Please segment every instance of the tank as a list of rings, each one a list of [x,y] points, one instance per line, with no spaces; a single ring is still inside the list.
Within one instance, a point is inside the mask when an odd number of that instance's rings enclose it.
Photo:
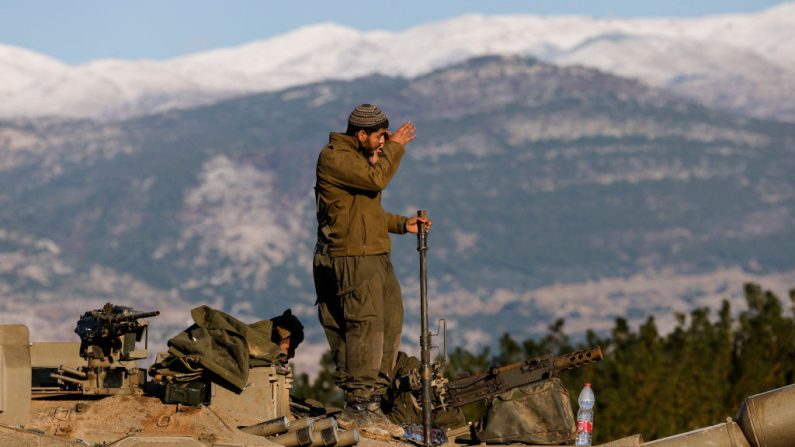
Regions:
[[[238,389],[221,380],[159,383],[147,377],[147,371],[137,363],[148,358],[148,318],[156,317],[158,312],[138,312],[130,308],[107,303],[103,308],[84,313],[77,322],[76,333],[81,341],[30,343],[29,329],[23,325],[0,325],[0,447],[69,446],[162,447],[248,447],[299,444],[306,440],[316,447],[331,445],[343,447],[357,443],[360,435],[354,431],[342,432],[327,414],[298,420],[291,412],[289,392],[292,384],[292,371],[283,365],[250,365],[245,384]]]
[[[221,381],[158,382],[156,374],[148,374],[138,363],[148,358],[148,318],[157,317],[157,312],[139,312],[127,307],[107,304],[103,308],[83,313],[75,329],[80,342],[30,342],[29,329],[23,325],[0,325],[0,447],[112,446],[117,447],[249,447],[282,445],[289,447],[345,447],[356,444],[366,447],[388,447],[403,444],[399,442],[362,438],[357,431],[341,431],[331,414],[296,415],[289,394],[292,384],[292,372],[281,364],[250,365],[245,383],[237,388]],[[606,447],[675,447],[692,445],[722,447],[774,447],[795,445],[795,384],[746,398],[736,421],[729,419],[720,424],[645,443],[639,434],[602,444]],[[455,434],[447,433],[451,446],[455,444]]]

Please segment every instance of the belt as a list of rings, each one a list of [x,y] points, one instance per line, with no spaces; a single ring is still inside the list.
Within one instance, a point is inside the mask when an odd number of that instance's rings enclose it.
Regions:
[[[314,253],[315,254],[325,255],[328,254],[329,249],[328,248],[328,244],[318,241],[315,246]]]

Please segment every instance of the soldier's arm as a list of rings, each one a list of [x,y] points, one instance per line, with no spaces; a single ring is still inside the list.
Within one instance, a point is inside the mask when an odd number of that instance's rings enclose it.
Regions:
[[[387,219],[387,225],[389,233],[401,234],[405,234],[407,231],[406,225],[407,217],[390,213],[386,213]]]
[[[391,233],[401,234],[410,233],[416,234],[418,231],[418,222],[424,222],[426,232],[429,232],[433,222],[428,217],[408,217],[387,213],[386,212],[388,231]]]
[[[361,190],[378,192],[384,189],[397,171],[401,160],[405,152],[404,145],[389,140],[384,146],[379,158],[375,164],[371,165],[368,159],[357,153],[345,151],[329,151],[321,155],[318,166],[318,175],[331,183],[344,188],[352,188]]]

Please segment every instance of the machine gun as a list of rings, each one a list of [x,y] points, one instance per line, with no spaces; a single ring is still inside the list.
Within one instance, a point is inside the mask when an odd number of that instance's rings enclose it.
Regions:
[[[571,353],[558,356],[554,356],[550,353],[523,361],[503,366],[490,368],[487,372],[450,381],[443,376],[444,362],[436,362],[433,367],[434,376],[431,382],[433,389],[432,403],[427,407],[436,410],[447,410],[451,407],[457,408],[468,404],[493,398],[515,388],[549,379],[559,377],[561,371],[575,368],[603,360],[602,348],[598,345]],[[410,391],[416,395],[421,391],[420,371],[412,370],[407,375],[397,378],[395,384],[398,391]],[[420,398],[420,404],[424,407],[424,401]]]
[[[596,346],[562,356],[553,357],[551,353],[521,362],[491,369],[485,373],[452,381],[448,380],[445,376],[447,340],[446,329],[446,321],[437,334],[432,334],[429,330],[429,319],[427,289],[427,270],[426,259],[428,248],[426,227],[422,219],[418,222],[417,249],[419,253],[421,330],[420,339],[420,364],[418,369],[413,369],[406,376],[396,378],[393,387],[395,394],[410,392],[412,400],[416,408],[421,411],[422,431],[422,444],[426,447],[432,446],[432,411],[447,411],[449,407],[458,408],[468,404],[493,398],[511,389],[560,376],[560,371],[577,367],[602,360],[603,356],[600,346]],[[432,347],[431,338],[440,333],[444,333],[444,358],[431,364],[430,353]],[[427,211],[418,209],[417,215],[421,218],[427,218]]]
[[[561,371],[580,367],[584,365],[600,361],[604,358],[601,347],[597,345],[586,349],[559,356],[554,356],[550,353],[506,366],[492,368],[485,373],[452,381],[446,386],[447,396],[446,403],[442,392],[437,393],[439,406],[451,405],[457,407],[482,400],[492,398],[514,388],[549,379],[559,377]]]
[[[146,312],[136,312],[131,308],[107,303],[102,308],[85,312],[78,320],[75,332],[81,338],[76,354],[58,354],[54,352],[50,355],[61,360],[57,367],[34,368],[32,390],[36,396],[67,394],[102,395],[132,394],[139,393],[145,381],[145,372],[136,367],[136,361],[148,357],[148,322],[144,319],[160,315],[160,311]],[[136,349],[136,343],[144,340],[144,349]],[[68,351],[73,344],[66,344],[62,347]]]
[[[85,312],[78,321],[75,331],[81,339],[80,356],[95,364],[106,362],[109,365],[120,361],[140,358],[135,355],[135,343],[141,341],[143,336],[148,333],[148,322],[144,319],[160,315],[160,311],[146,312],[134,312],[133,308],[122,306],[116,306],[108,302],[100,309]]]

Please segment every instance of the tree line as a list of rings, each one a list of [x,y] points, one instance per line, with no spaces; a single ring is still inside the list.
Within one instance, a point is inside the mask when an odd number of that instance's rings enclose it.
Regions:
[[[504,365],[551,352],[557,355],[600,344],[606,356],[602,362],[562,373],[562,379],[571,394],[572,407],[576,415],[578,394],[584,383],[592,383],[596,396],[594,443],[600,443],[639,433],[648,441],[724,422],[727,417],[736,418],[742,400],[751,395],[793,383],[795,372],[795,289],[790,290],[788,308],[774,292],[764,290],[759,284],[748,283],[743,287],[747,308],[739,312],[734,312],[726,299],[715,314],[707,307],[693,309],[689,314],[678,313],[673,331],[661,334],[652,315],[634,330],[625,318],[616,318],[613,328],[606,335],[587,330],[585,337],[575,342],[565,331],[565,321],[560,319],[552,323],[544,335],[522,341],[514,340],[509,333],[503,334],[494,348],[486,347],[475,353],[456,347],[449,356],[448,377],[484,371],[491,365]],[[328,352],[322,359],[323,369],[313,381],[304,374],[297,376],[293,390],[295,396],[315,399],[330,405],[342,405],[342,395],[333,382],[333,363]]]

